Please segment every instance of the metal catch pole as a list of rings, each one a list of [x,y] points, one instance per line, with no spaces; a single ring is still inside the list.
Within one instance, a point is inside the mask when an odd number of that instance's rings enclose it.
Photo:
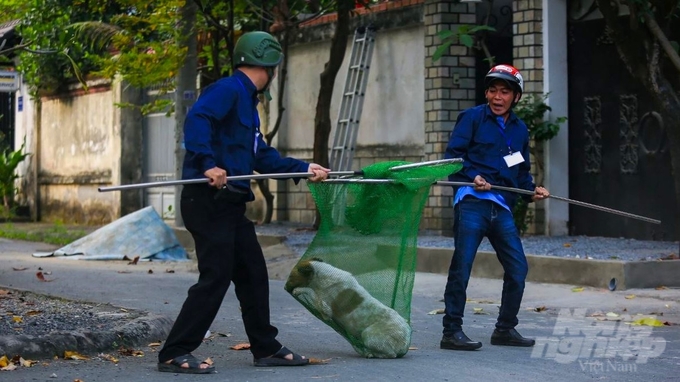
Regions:
[[[198,179],[161,181],[114,186],[99,187],[97,191],[102,192],[126,190],[144,188],[162,187],[180,185],[207,183],[209,182],[209,178],[202,178]],[[309,177],[312,173],[301,172],[299,173],[282,173],[258,174],[231,176],[227,176],[227,182],[239,180],[273,179],[282,178],[304,178]],[[413,168],[428,166],[462,162],[462,159],[456,158],[451,159],[446,159],[424,162],[420,162],[392,167],[390,170],[395,171],[405,170]],[[328,176],[359,176],[363,175],[363,171],[329,171]]]
[[[618,215],[640,220],[655,224],[661,224],[660,220],[650,218],[626,212],[588,203],[557,196],[551,194],[549,198],[566,202],[572,204]],[[528,195],[534,195],[533,191],[509,187],[491,185],[491,188],[501,190]],[[434,184],[441,186],[474,186],[475,183],[467,182],[439,181]]]
[[[162,187],[180,185],[208,183],[210,178],[201,178],[199,179],[179,180],[161,181],[114,186],[102,187],[97,188],[99,192],[117,191],[143,188]],[[263,174],[242,175],[232,176],[227,176],[227,181],[265,179],[288,178],[305,178],[314,174],[305,172],[301,172],[297,173],[285,173]],[[329,176],[361,175],[362,171],[329,171]]]

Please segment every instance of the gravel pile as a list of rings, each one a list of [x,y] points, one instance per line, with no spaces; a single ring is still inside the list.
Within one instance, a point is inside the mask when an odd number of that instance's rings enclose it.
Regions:
[[[0,336],[17,335],[27,335],[40,336],[55,332],[71,332],[102,331],[111,330],[125,321],[132,320],[141,316],[141,312],[124,310],[120,308],[105,304],[91,304],[67,300],[20,291],[0,289]]]
[[[522,238],[525,254],[572,258],[633,261],[667,259],[678,258],[680,244],[676,241],[650,241],[620,238],[614,238],[579,236],[527,236]],[[269,224],[256,226],[256,231],[261,234],[286,236],[286,244],[299,254],[303,254],[307,247],[314,237],[316,232],[310,229],[308,225],[278,222]],[[423,233],[418,237],[418,246],[424,247],[447,248],[453,249],[455,244],[453,238]],[[485,238],[480,247],[480,251],[493,251],[492,245]]]

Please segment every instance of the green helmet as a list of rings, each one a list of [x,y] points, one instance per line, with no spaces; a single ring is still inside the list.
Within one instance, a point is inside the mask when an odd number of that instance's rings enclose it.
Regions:
[[[257,31],[255,32],[249,32],[242,35],[237,42],[233,52],[234,60],[234,68],[243,65],[248,65],[266,67],[274,67],[280,64],[283,59],[283,55],[281,45],[273,36],[265,32]]]

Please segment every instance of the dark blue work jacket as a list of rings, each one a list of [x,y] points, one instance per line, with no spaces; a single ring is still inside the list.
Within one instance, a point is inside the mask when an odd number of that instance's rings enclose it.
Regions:
[[[257,89],[250,79],[240,71],[236,70],[232,76],[218,80],[206,88],[188,113],[184,125],[184,139],[186,151],[183,164],[182,179],[194,179],[205,178],[204,172],[214,167],[218,167],[226,170],[227,176],[250,175],[255,171],[263,173],[308,172],[308,163],[292,158],[282,158],[276,149],[266,144],[259,129],[260,123],[257,108]],[[250,190],[250,180],[230,181],[234,187]],[[250,200],[254,199],[251,191]]]
[[[463,169],[449,177],[449,181],[472,182],[477,175],[481,175],[487,182],[496,185],[523,189],[532,191],[536,188],[530,171],[529,135],[526,125],[512,111],[503,129],[492,112],[488,105],[484,104],[465,110],[459,114],[457,121],[452,132],[446,149],[445,158],[464,158]],[[508,167],[503,157],[512,152],[520,151],[524,159],[523,163]],[[519,194],[503,191],[491,190],[500,194],[512,210]],[[526,200],[531,202],[531,197],[527,195]]]

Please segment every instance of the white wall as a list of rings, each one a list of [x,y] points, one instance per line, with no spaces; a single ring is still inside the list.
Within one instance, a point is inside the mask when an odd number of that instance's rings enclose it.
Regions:
[[[568,116],[568,78],[567,55],[567,0],[543,0],[544,83],[544,93],[550,93],[547,103],[552,109],[547,118],[553,119],[557,116]],[[557,136],[549,141],[546,150],[546,170],[545,185],[552,194],[567,197],[569,193],[569,149],[568,128],[569,120],[561,126]],[[567,203],[549,199],[546,202],[546,209],[547,235],[551,236],[568,235],[569,207]]]
[[[424,65],[423,26],[396,30],[381,30],[377,32],[357,142],[357,146],[368,145],[403,145],[424,144]],[[289,149],[311,149],[313,145],[313,131],[315,110],[320,83],[319,76],[328,60],[330,41],[293,46],[289,51],[288,74],[284,103],[286,109],[277,141],[279,147]],[[343,64],[336,78],[331,107],[331,120],[333,128],[330,138],[332,144],[352,47],[351,37]],[[272,87],[273,98],[270,116],[270,126],[277,119],[276,100],[278,91],[276,82]]]
[[[22,81],[19,89],[15,94],[16,99],[15,106],[15,147],[19,148],[23,142],[24,137],[26,137],[26,147],[31,148],[34,140],[33,132],[34,116],[34,103],[29,94],[26,84]],[[26,162],[19,166],[21,174],[25,173],[26,169]],[[19,109],[19,97],[22,97],[22,110]]]

